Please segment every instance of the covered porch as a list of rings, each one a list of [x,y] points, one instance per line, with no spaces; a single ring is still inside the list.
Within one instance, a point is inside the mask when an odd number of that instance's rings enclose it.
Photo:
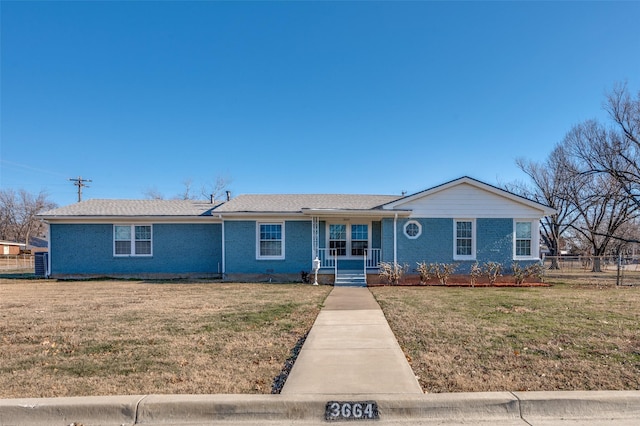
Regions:
[[[311,216],[312,226],[312,259],[318,259],[321,274],[332,274],[336,277],[347,272],[351,273],[358,271],[364,276],[378,273],[380,262],[384,259],[383,246],[383,239],[391,236],[383,236],[383,228],[382,223],[383,219],[393,220],[394,226],[399,217],[406,217],[410,215],[410,211],[394,211],[378,208],[373,210],[303,209],[304,214]],[[393,257],[391,252],[386,255]]]

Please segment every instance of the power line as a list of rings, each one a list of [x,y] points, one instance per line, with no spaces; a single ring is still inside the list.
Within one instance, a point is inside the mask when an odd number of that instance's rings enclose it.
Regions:
[[[84,183],[87,182],[92,182],[92,180],[87,179],[83,179],[80,175],[76,178],[71,178],[67,180],[74,182],[74,185],[78,187],[78,202],[82,202],[82,188],[85,187],[90,187]]]

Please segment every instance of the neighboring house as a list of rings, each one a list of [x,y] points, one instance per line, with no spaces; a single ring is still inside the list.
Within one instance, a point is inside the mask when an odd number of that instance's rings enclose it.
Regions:
[[[539,220],[555,211],[546,206],[468,177],[464,177],[408,196],[307,194],[242,195],[220,204],[186,201],[144,200],[91,200],[52,210],[40,215],[49,225],[50,257],[49,274],[55,277],[108,275],[113,276],[222,276],[229,280],[258,280],[291,281],[300,280],[300,271],[311,272],[313,258],[319,258],[323,281],[332,282],[336,271],[358,270],[377,275],[379,262],[395,262],[415,268],[416,262],[459,263],[457,273],[466,273],[474,262],[500,261],[508,270],[514,260],[524,263],[539,261]]]
[[[0,241],[0,255],[19,255],[23,249],[24,250],[26,245],[24,243],[20,243],[7,241]]]
[[[45,252],[48,250],[48,242],[47,240],[43,238],[30,236],[29,239],[29,244],[26,249],[32,253]]]

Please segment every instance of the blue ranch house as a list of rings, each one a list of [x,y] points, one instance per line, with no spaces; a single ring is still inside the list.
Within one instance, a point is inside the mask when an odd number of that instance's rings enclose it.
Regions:
[[[59,278],[79,278],[99,276],[161,278],[186,277],[221,277],[230,281],[300,281],[301,271],[311,272],[314,259],[319,260],[321,282],[332,283],[343,274],[356,272],[362,280],[377,274],[380,262],[407,264],[414,269],[417,262],[458,263],[457,273],[466,273],[474,262],[500,262],[508,268],[515,261],[525,264],[539,261],[539,219],[556,212],[549,207],[471,178],[463,177],[408,196],[378,195],[311,194],[241,195],[223,202],[208,203],[183,200],[90,200],[45,212],[39,215],[49,226],[49,255],[48,275]]]

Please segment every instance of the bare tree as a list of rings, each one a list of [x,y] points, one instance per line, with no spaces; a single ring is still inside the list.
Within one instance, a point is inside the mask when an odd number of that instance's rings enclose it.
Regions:
[[[46,192],[41,191],[36,196],[22,189],[17,191],[10,189],[4,189],[0,191],[0,239],[12,241],[23,242],[28,245],[30,236],[43,236],[44,232],[44,226],[35,216],[42,212],[56,207],[56,204],[50,201]]]
[[[610,176],[605,174],[595,174],[575,173],[570,182],[568,194],[571,202],[576,208],[578,219],[570,225],[576,233],[589,243],[594,260],[592,272],[601,272],[599,257],[605,255],[610,245],[621,233],[625,225],[638,217],[638,206],[622,191],[620,183]]]
[[[214,199],[220,199],[233,180],[227,177],[217,176],[214,181],[215,182],[203,185],[201,191],[201,195],[206,199],[210,198]]]
[[[556,258],[560,253],[560,243],[562,234],[573,225],[578,218],[576,208],[567,195],[570,178],[570,172],[565,166],[565,151],[559,144],[543,163],[532,162],[521,158],[516,160],[517,166],[530,178],[531,184],[516,183],[506,186],[510,191],[551,207],[556,210],[556,214],[544,217],[541,221],[541,236],[552,257],[551,269],[558,269],[559,265]]]
[[[619,182],[621,191],[628,195],[635,204],[640,207],[640,93],[634,98],[630,95],[626,85],[618,85],[608,94],[604,107],[613,122],[608,126],[594,120],[587,121],[573,128],[569,136],[572,140],[572,154],[582,160],[586,166],[582,173],[606,173]]]
[[[183,180],[183,191],[171,197],[171,199],[182,200],[199,200],[220,199],[231,183],[231,179],[226,177],[217,176],[214,181],[205,184],[201,186],[201,190],[198,195],[194,190],[194,181],[190,178]],[[142,193],[146,199],[162,200],[166,198],[164,194],[155,187],[149,187]]]

